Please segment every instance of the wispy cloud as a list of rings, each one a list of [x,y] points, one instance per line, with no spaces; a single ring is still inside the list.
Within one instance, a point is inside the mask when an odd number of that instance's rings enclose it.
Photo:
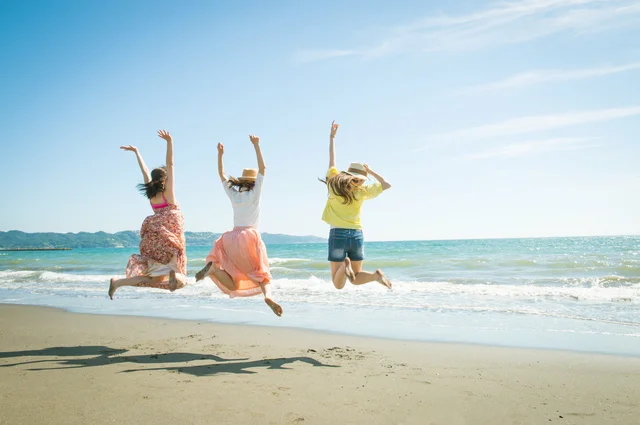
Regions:
[[[509,88],[562,81],[585,79],[621,73],[636,70],[640,70],[640,62],[627,64],[618,66],[606,66],[590,68],[567,70],[554,70],[550,69],[544,70],[537,70],[519,74],[509,77],[503,80],[486,84],[475,86],[465,90],[466,93],[474,92],[484,92]]]
[[[357,56],[369,59],[406,52],[418,52],[463,50],[526,42],[560,33],[584,34],[597,32],[630,25],[640,21],[640,3],[635,0],[521,0],[517,1],[494,3],[486,9],[457,16],[444,14],[419,20],[408,25],[389,29],[386,35],[370,45],[357,48],[303,51],[296,56],[300,59],[305,57],[307,61],[327,59],[339,56]],[[331,55],[337,51],[345,53],[338,55]]]
[[[478,160],[494,158],[510,158],[534,155],[538,154],[561,151],[571,151],[588,148],[600,146],[592,142],[597,139],[584,137],[582,138],[554,138],[543,140],[532,141],[515,143],[461,157],[462,160]]]
[[[608,121],[627,117],[640,115],[640,105],[635,107],[603,109],[573,112],[553,115],[541,115],[516,118],[492,124],[488,124],[450,132],[438,134],[428,137],[433,142],[462,141],[488,139],[494,139],[499,137],[551,130],[560,128]],[[423,147],[416,150],[427,149]]]

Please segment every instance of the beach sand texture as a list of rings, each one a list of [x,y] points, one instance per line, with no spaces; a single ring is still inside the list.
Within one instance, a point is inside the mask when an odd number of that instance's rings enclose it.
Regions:
[[[0,424],[416,424],[638,424],[640,420],[640,358],[522,349],[373,339],[280,328],[254,327],[133,317],[76,314],[50,308],[0,305]]]

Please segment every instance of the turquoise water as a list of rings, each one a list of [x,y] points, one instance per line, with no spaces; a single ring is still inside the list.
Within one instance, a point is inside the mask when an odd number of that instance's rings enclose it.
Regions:
[[[634,355],[640,355],[640,236],[568,238],[393,242],[366,243],[366,269],[382,268],[395,286],[391,293],[376,282],[359,287],[348,286],[342,291],[335,290],[331,284],[325,244],[281,245],[268,246],[275,293],[286,312],[281,319],[273,315],[258,297],[228,300],[210,281],[195,283],[192,275],[203,266],[210,247],[188,247],[189,286],[173,294],[150,288],[121,288],[112,302],[106,295],[109,277],[123,275],[128,258],[136,249],[79,249],[71,251],[32,252],[0,252],[0,302],[59,307],[78,312],[105,314],[126,314],[261,325],[296,327],[379,337],[561,349]]]

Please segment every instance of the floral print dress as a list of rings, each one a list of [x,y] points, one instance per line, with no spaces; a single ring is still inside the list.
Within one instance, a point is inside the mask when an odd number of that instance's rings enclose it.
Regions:
[[[187,261],[186,250],[186,242],[184,234],[184,219],[178,205],[168,203],[166,207],[154,209],[154,214],[145,218],[140,231],[140,254],[135,254],[131,256],[126,269],[126,277],[145,276],[153,277],[165,275],[167,279],[171,270],[186,276],[186,265]],[[168,282],[144,284],[140,286],[154,287],[168,290]]]

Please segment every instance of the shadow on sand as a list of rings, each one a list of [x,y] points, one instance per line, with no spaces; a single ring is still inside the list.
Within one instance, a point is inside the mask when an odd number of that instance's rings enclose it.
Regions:
[[[163,370],[190,374],[196,376],[209,376],[221,373],[244,374],[252,374],[257,372],[247,369],[261,368],[283,370],[291,369],[284,366],[296,362],[306,363],[316,367],[340,367],[332,365],[326,365],[310,357],[295,357],[268,359],[251,361],[247,358],[241,358],[231,359],[209,354],[183,353],[177,352],[141,355],[123,355],[129,351],[125,349],[116,349],[104,346],[74,346],[72,347],[53,347],[37,350],[32,350],[5,352],[0,352],[0,359],[14,359],[22,357],[59,357],[54,359],[31,360],[6,364],[0,364],[0,367],[10,367],[29,364],[46,363],[52,363],[60,367],[52,367],[32,368],[27,370],[36,371],[93,367],[122,363],[150,364],[159,366],[153,368],[128,369],[121,372],[154,371]],[[212,364],[192,366],[186,363],[202,360],[217,362]],[[185,363],[185,366],[160,366],[167,363]]]
[[[324,364],[313,358],[304,356],[299,356],[295,357],[288,357],[251,361],[231,362],[227,363],[180,367],[168,367],[154,368],[134,369],[124,370],[123,372],[131,372],[157,370],[164,370],[172,372],[186,373],[195,376],[209,376],[222,373],[241,374],[253,374],[258,372],[247,369],[262,368],[276,370],[290,370],[290,367],[284,367],[285,365],[300,362],[306,363],[315,367],[322,367],[335,368],[340,366]]]

